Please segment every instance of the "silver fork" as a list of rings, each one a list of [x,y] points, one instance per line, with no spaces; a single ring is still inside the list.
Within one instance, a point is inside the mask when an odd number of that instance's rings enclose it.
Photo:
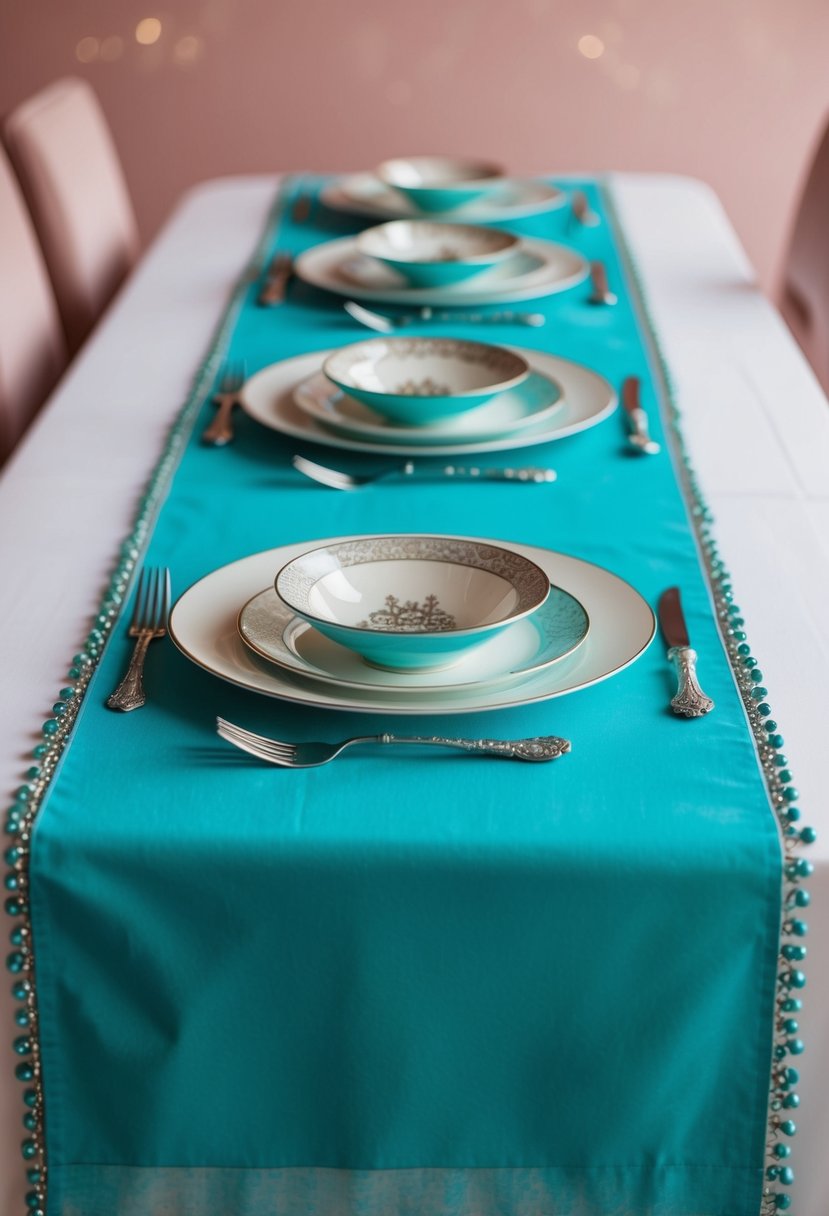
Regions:
[[[419,745],[447,747],[463,751],[533,762],[540,762],[553,760],[570,751],[572,746],[568,740],[553,735],[514,740],[474,739],[433,736],[404,736],[385,733],[380,735],[353,737],[334,744],[316,741],[293,743],[272,739],[246,730],[219,717],[217,721],[217,733],[230,743],[256,757],[274,765],[290,768],[307,768],[321,766],[333,760],[349,747],[366,744]]]
[[[233,363],[229,363],[225,369],[213,399],[217,407],[216,414],[201,436],[202,444],[214,446],[223,446],[231,442],[234,437],[232,414],[238,400],[238,394],[246,379],[246,370],[244,360]]]
[[[392,316],[368,309],[361,305],[352,301],[346,301],[344,308],[354,320],[380,333],[392,333],[395,329],[428,322],[440,322],[472,324],[488,323],[499,324],[512,324],[535,327],[545,326],[546,321],[544,314],[507,311],[492,313],[471,313],[435,312],[432,308],[422,307],[416,315]]]
[[[429,481],[447,479],[492,481],[508,481],[523,484],[553,483],[557,477],[555,469],[531,466],[508,468],[483,468],[476,466],[447,465],[442,467],[418,467],[411,461],[368,475],[354,475],[319,464],[299,455],[293,455],[291,463],[295,469],[312,480],[337,490],[353,490],[362,488],[389,477],[400,476],[405,479]]]
[[[111,709],[127,712],[143,706],[146,700],[142,679],[144,662],[150,642],[165,635],[170,606],[170,573],[168,568],[145,568],[141,572],[138,583],[132,617],[128,633],[136,642],[128,668],[118,687],[108,698],[106,704]]]

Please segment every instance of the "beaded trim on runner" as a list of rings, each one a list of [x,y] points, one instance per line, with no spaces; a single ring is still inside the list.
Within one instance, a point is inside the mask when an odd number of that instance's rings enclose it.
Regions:
[[[13,1047],[20,1060],[15,1069],[16,1078],[25,1085],[23,1125],[27,1134],[20,1145],[30,1187],[25,1200],[29,1216],[45,1216],[47,1177],[44,1103],[35,976],[36,970],[28,896],[30,843],[34,821],[69,738],[86,690],[118,617],[199,413],[219,371],[232,330],[249,284],[261,274],[265,255],[287,205],[292,183],[287,179],[281,187],[255,251],[236,284],[187,398],[168,434],[162,454],[139,501],[132,529],[120,548],[118,560],[82,650],[74,656],[66,683],[41,729],[43,740],[32,750],[35,763],[25,771],[25,783],[18,788],[5,817],[5,833],[12,839],[3,856],[9,868],[4,879],[6,913],[15,920],[10,937],[13,950],[6,958],[6,969],[15,976],[11,994],[19,1005],[14,1015],[17,1032]]]
[[[772,715],[762,672],[748,644],[744,617],[735,602],[730,576],[713,535],[714,518],[705,501],[685,443],[676,391],[651,313],[639,271],[628,244],[607,183],[598,184],[628,279],[632,297],[639,308],[645,339],[651,348],[653,369],[663,391],[658,394],[676,457],[675,463],[714,602],[718,626],[751,729],[772,807],[775,812],[784,851],[781,930],[769,1094],[766,1152],[760,1210],[761,1216],[771,1216],[792,1207],[791,1195],[778,1187],[790,1188],[795,1174],[787,1163],[793,1149],[786,1141],[796,1134],[796,1125],[788,1114],[800,1105],[794,1087],[800,1078],[797,1070],[788,1063],[789,1057],[801,1055],[805,1045],[797,1036],[801,999],[794,994],[806,986],[806,974],[796,965],[806,958],[807,948],[802,942],[809,929],[799,913],[811,900],[801,881],[812,874],[813,863],[797,855],[799,849],[817,840],[814,828],[798,826],[801,815],[796,788],[783,749],[785,742]]]

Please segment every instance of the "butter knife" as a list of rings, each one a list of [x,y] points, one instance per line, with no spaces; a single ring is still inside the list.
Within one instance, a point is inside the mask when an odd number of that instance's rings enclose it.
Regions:
[[[702,716],[714,709],[714,702],[702,691],[696,676],[697,653],[690,645],[687,627],[681,603],[679,587],[668,588],[661,596],[658,605],[658,617],[663,637],[668,646],[667,657],[676,667],[678,682],[677,692],[670,702],[671,708],[675,714],[689,718]]]
[[[270,307],[284,302],[288,283],[293,271],[293,259],[287,253],[277,253],[269,264],[265,275],[265,279],[257,299],[258,305],[262,307]]]
[[[640,379],[632,375],[624,380],[622,388],[622,403],[630,425],[630,429],[627,438],[628,443],[633,450],[641,454],[654,455],[659,453],[661,449],[659,443],[652,439],[649,433],[647,413],[641,405],[640,388]]]

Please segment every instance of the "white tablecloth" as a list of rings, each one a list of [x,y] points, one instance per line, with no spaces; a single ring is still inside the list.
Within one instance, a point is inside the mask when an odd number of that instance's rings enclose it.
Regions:
[[[829,1138],[829,1102],[821,1082],[829,1073],[829,746],[825,724],[829,660],[829,406],[784,325],[754,285],[753,273],[717,200],[708,188],[687,178],[647,175],[615,175],[612,187],[676,384],[691,453],[717,521],[717,532],[786,743],[805,818],[821,835],[809,854],[815,864],[802,1038],[800,1132],[793,1146],[799,1216],[825,1216],[829,1209],[829,1173],[824,1160]],[[235,279],[260,232],[275,189],[274,179],[234,179],[208,183],[188,194],[0,479],[0,667],[4,679],[0,711],[0,788],[12,791],[77,644],[86,634],[118,543],[128,530],[136,497],[158,455],[167,427],[181,404]],[[8,1216],[24,1210],[20,1084],[13,1080],[12,1050],[2,1047],[7,1062],[0,1074],[0,1212]],[[0,1005],[0,1025],[12,1041],[11,1010]],[[722,1109],[711,1119],[729,1119],[726,1077]]]

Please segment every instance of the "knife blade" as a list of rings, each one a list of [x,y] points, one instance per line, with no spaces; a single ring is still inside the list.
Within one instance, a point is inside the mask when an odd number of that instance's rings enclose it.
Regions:
[[[674,586],[665,590],[660,597],[658,605],[658,617],[661,630],[668,648],[667,656],[676,668],[678,684],[677,691],[670,703],[672,711],[679,716],[690,718],[703,716],[714,708],[714,702],[701,690],[696,673],[697,652],[691,648],[687,625],[682,606],[679,587]]]
[[[640,454],[653,455],[658,454],[661,449],[660,444],[650,437],[647,413],[641,405],[640,382],[639,377],[633,376],[625,378],[622,387],[622,402],[630,427],[627,440],[632,450]]]

